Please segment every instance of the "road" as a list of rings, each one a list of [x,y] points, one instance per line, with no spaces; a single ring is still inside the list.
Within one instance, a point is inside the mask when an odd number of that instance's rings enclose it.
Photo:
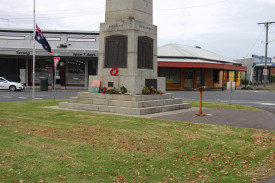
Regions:
[[[28,91],[14,92],[6,91],[2,90],[1,92],[0,90],[0,102],[22,101],[28,101],[32,100],[32,91]],[[55,98],[58,99],[66,99],[73,96],[77,96],[77,92],[81,92],[80,91],[84,92],[85,91],[86,93],[86,90],[66,90],[58,91],[58,89],[55,93]],[[35,91],[35,100],[39,100],[54,99],[54,95],[53,91]]]
[[[266,110],[275,114],[275,91],[269,91],[257,90],[253,91],[237,90],[233,93],[229,93],[225,91],[224,92],[220,91],[204,91],[203,94],[203,101],[206,102],[212,102],[227,103],[240,104],[262,109]],[[200,100],[200,96],[198,91],[170,91],[168,92],[175,93],[176,98],[182,98],[186,101],[198,101]]]
[[[224,92],[220,91],[207,91],[203,92],[203,102],[213,102],[230,103],[246,105],[266,110],[275,114],[275,91],[251,91],[237,90],[233,93],[229,93],[225,91]],[[5,91],[0,91],[0,102],[21,101],[25,101],[32,100],[32,92],[30,91],[15,92]],[[174,93],[176,98],[182,98],[186,101],[199,101],[199,91],[167,91],[167,93]],[[55,93],[55,99],[66,99],[73,96],[77,96],[77,92],[85,92],[88,90],[57,90]],[[35,100],[53,99],[54,97],[53,91],[35,91]]]

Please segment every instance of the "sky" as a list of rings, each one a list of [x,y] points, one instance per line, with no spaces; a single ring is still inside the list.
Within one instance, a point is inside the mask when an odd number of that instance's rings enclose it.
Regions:
[[[168,44],[173,43],[191,46],[197,46],[233,60],[252,57],[252,54],[261,56],[265,56],[266,34],[266,29],[265,25],[260,25],[257,23],[268,22],[275,22],[275,0],[168,0],[153,0],[153,24],[158,26],[158,46],[162,46]],[[105,16],[105,0],[35,0],[36,14],[36,22],[42,30],[59,30],[82,31],[99,31],[99,24],[104,22]],[[33,29],[33,10],[34,0],[0,0],[0,28],[23,29]],[[269,26],[269,32],[268,57],[275,57],[275,23]]]

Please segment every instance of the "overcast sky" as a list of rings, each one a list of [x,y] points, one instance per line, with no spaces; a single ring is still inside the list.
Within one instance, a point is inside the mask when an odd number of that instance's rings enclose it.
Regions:
[[[256,24],[262,22],[275,22],[275,0],[168,0],[153,0],[154,18],[154,25],[158,25],[158,46],[173,43],[192,46],[199,46],[205,49],[231,59],[237,59],[249,57],[253,54],[264,56],[265,52],[265,26]],[[99,31],[99,23],[104,22],[105,10],[105,0],[36,0],[36,22],[42,30],[66,30],[75,31],[80,30]],[[33,0],[0,0],[0,28],[9,28],[32,29],[33,25]],[[269,48],[268,57],[275,57],[275,23],[269,29]]]

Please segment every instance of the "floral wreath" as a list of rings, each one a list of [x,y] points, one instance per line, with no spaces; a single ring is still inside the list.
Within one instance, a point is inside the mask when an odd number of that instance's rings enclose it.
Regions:
[[[113,67],[110,71],[111,76],[113,76],[117,75],[118,71],[119,70],[115,67]],[[114,71],[116,72],[113,72]]]

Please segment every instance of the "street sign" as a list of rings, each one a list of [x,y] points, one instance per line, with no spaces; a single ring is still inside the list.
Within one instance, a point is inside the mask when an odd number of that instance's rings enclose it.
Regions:
[[[232,93],[235,91],[235,84],[236,86],[235,82],[227,82],[227,92]]]
[[[54,68],[56,69],[57,66],[60,60],[60,57],[55,57],[53,58],[54,60]]]
[[[263,69],[263,74],[264,76],[268,76],[269,70],[267,69]]]
[[[60,53],[49,52],[48,54],[51,56],[60,56]]]

